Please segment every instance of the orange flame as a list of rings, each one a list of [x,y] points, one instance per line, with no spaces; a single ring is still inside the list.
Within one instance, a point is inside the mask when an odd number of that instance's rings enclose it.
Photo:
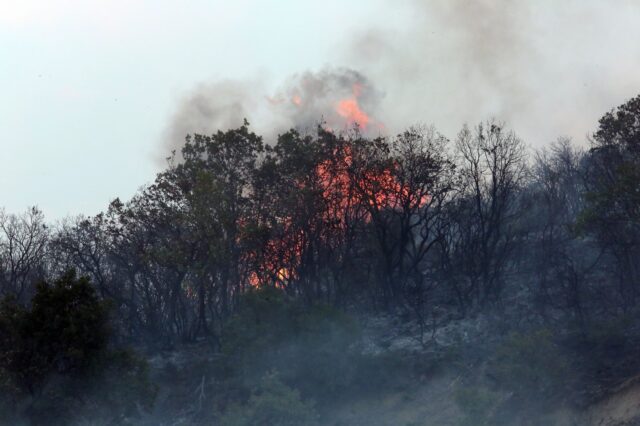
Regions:
[[[341,116],[346,119],[348,124],[352,125],[356,124],[364,129],[369,124],[370,120],[369,116],[365,112],[361,110],[357,100],[355,97],[348,99],[344,99],[339,102],[336,108],[336,112]]]
[[[342,117],[346,119],[348,125],[357,125],[365,130],[367,126],[372,120],[360,107],[358,100],[362,93],[363,88],[361,83],[355,83],[352,88],[352,96],[349,98],[340,100],[336,107],[336,112]]]
[[[354,181],[355,177],[348,170],[353,164],[353,158],[350,147],[346,146],[342,150],[334,152],[333,158],[325,160],[316,166],[315,173],[321,186],[322,194],[326,206],[323,215],[323,222],[333,227],[331,233],[333,243],[323,241],[327,244],[335,244],[334,236],[339,241],[347,228],[348,220],[361,220],[367,222],[371,220],[371,209],[398,209],[408,205],[412,208],[421,207],[429,203],[430,197],[398,182],[393,172],[393,167],[380,170],[366,170],[361,180]],[[270,282],[282,288],[298,276],[297,272],[302,260],[306,237],[305,232],[293,230],[292,218],[284,218],[284,238],[267,242],[263,263],[257,266],[257,270],[252,272],[249,277],[249,284],[254,287]]]

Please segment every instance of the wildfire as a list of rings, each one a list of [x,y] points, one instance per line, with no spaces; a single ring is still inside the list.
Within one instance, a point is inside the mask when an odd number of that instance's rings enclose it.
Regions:
[[[369,123],[370,119],[366,113],[360,109],[358,102],[356,98],[342,100],[337,104],[336,111],[339,115],[346,119],[347,124],[351,125],[355,124],[365,129]]]
[[[394,175],[394,165],[380,169],[362,170],[358,178],[350,170],[354,160],[350,146],[345,146],[341,149],[336,149],[333,156],[317,165],[314,172],[320,187],[325,206],[322,216],[322,225],[332,227],[327,236],[331,241],[326,240],[323,244],[335,244],[336,236],[339,241],[347,230],[348,220],[358,220],[370,222],[372,210],[397,209],[404,205],[421,207],[428,203],[429,197],[405,185],[400,184]],[[249,285],[257,286],[269,281],[280,287],[285,287],[293,279],[297,278],[297,272],[302,260],[307,235],[303,231],[294,229],[292,218],[285,218],[282,224],[284,238],[268,241],[265,252],[265,259],[249,277]],[[309,228],[315,232],[313,224]]]
[[[255,270],[250,272],[248,279],[249,284],[253,287],[258,287],[263,284],[268,282],[273,283],[278,287],[285,287],[290,280],[296,277],[295,269],[300,263],[300,258],[303,251],[302,233],[292,233],[290,220],[287,219],[284,225],[285,231],[283,239],[277,239],[268,241],[265,249],[266,256],[262,256],[262,262],[256,266]]]
[[[368,87],[362,82],[355,82],[349,87],[341,86],[337,88],[317,89],[309,89],[303,84],[299,87],[277,95],[265,97],[271,108],[278,108],[284,104],[295,107],[291,109],[282,109],[281,113],[290,114],[295,124],[303,126],[309,125],[310,118],[323,120],[326,128],[340,129],[349,128],[356,126],[362,130],[372,128],[384,131],[384,126],[371,116],[363,104],[363,96]]]
[[[330,210],[344,216],[345,211],[353,206],[368,206],[380,209],[395,209],[407,202],[412,206],[421,207],[428,203],[429,199],[428,195],[416,195],[414,190],[405,185],[400,184],[393,175],[393,165],[381,170],[365,170],[360,178],[354,181],[354,177],[349,174],[348,169],[353,163],[352,151],[347,147],[337,161],[338,165],[333,165],[328,160],[317,166],[316,172],[319,177],[323,187],[323,196],[325,200],[333,200],[335,206]],[[370,220],[369,213],[365,212],[361,217],[366,221]]]
[[[398,182],[395,176],[395,166],[391,164],[354,172],[354,153],[351,146],[347,143],[335,149],[330,157],[316,165],[310,182],[318,186],[323,199],[323,211],[320,217],[311,218],[311,223],[300,224],[294,216],[283,218],[278,224],[281,234],[266,243],[260,254],[254,253],[249,256],[255,260],[260,259],[246,278],[250,286],[258,286],[264,283],[271,283],[283,287],[299,276],[302,259],[309,247],[309,234],[313,234],[315,239],[320,238],[323,244],[334,246],[344,237],[349,223],[361,221],[370,222],[373,210],[397,209],[403,205],[424,204],[427,200],[412,198],[412,190]],[[323,114],[333,110],[324,124],[324,130],[333,133],[333,128],[358,126],[362,130],[372,127],[384,129],[383,124],[376,121],[362,109],[360,101],[367,86],[357,80],[351,87],[351,93],[346,95],[342,88],[340,98],[330,91],[320,94],[314,91],[295,90],[277,99],[278,103],[286,98],[295,108],[296,114],[307,113],[310,108],[321,108]],[[307,180],[296,183],[301,189],[305,187]],[[275,100],[269,99],[270,103],[276,104]]]
[[[363,129],[365,129],[371,120],[369,116],[361,109],[358,100],[362,92],[362,85],[358,83],[355,83],[352,88],[352,96],[349,98],[340,100],[337,104],[336,111],[340,116],[346,119],[348,125],[357,125]]]

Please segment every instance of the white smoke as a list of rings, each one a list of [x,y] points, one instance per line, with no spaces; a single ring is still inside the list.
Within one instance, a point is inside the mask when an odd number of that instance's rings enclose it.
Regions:
[[[328,126],[340,129],[354,121],[338,114],[337,102],[356,97],[357,105],[372,121],[365,126],[367,131],[395,133],[417,123],[432,124],[451,138],[465,122],[471,124],[490,118],[504,121],[530,144],[540,146],[560,136],[570,136],[580,142],[596,127],[598,119],[603,113],[640,92],[640,2],[622,0],[614,4],[595,0],[541,1],[509,0],[411,0],[396,2],[389,1],[389,8],[406,8],[408,19],[396,28],[371,27],[351,36],[327,61],[344,67],[304,72],[284,78],[284,82],[272,89],[259,78],[252,81],[228,81],[200,85],[179,104],[165,135],[165,148],[179,148],[187,133],[206,133],[237,126],[247,117],[256,130],[270,140],[289,128],[313,129],[322,120]],[[361,88],[355,97],[353,88],[356,84]]]

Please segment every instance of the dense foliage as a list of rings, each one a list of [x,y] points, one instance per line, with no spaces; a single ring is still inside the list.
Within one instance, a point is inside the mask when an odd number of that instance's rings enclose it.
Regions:
[[[0,376],[2,380],[3,393],[0,402],[3,416],[10,424],[15,421],[12,417],[22,412],[35,424],[66,424],[85,410],[90,409],[95,416],[97,410],[112,411],[106,416],[120,420],[124,416],[135,414],[136,404],[149,406],[153,399],[153,388],[147,381],[144,363],[126,352],[109,349],[108,306],[98,299],[94,289],[86,278],[77,278],[72,270],[64,274],[51,285],[44,282],[39,283],[29,308],[17,304],[14,298],[6,297],[0,307]]]

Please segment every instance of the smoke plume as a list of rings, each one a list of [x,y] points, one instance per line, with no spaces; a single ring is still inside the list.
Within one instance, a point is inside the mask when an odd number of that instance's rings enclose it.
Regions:
[[[326,62],[342,66],[315,71],[304,71],[284,79],[280,85],[270,89],[263,81],[229,81],[200,85],[179,104],[165,135],[165,148],[178,149],[187,133],[206,133],[239,125],[245,117],[268,141],[289,128],[310,130],[322,121],[327,127],[338,130],[357,125],[365,132],[393,134],[417,123],[432,124],[452,138],[464,123],[473,124],[491,117],[505,122],[531,145],[541,146],[560,136],[570,136],[582,143],[602,114],[635,94],[640,86],[640,27],[636,25],[640,12],[637,1],[620,1],[614,7],[595,0],[571,0],[560,3],[550,0],[535,2],[520,0],[413,0],[394,2],[389,1],[388,10],[405,12],[399,24],[394,26],[374,24],[351,34]]]
[[[379,109],[391,128],[400,129],[419,121],[433,124],[452,137],[464,122],[473,123],[490,118],[506,121],[530,144],[540,146],[562,135],[573,136],[579,143],[593,129],[602,113],[636,94],[640,85],[640,27],[632,23],[640,17],[640,8],[638,2],[622,1],[613,5],[593,0],[558,2],[543,0],[535,2],[519,0],[414,0],[403,3],[394,2],[394,7],[406,9],[406,25],[382,28],[372,27],[354,36],[354,43],[337,57],[356,69],[365,70],[373,84],[384,89],[386,95]]]
[[[272,143],[278,134],[293,128],[306,132],[313,130],[319,125],[337,132],[357,126],[362,132],[373,134],[384,131],[384,126],[376,114],[382,96],[362,73],[346,68],[327,68],[317,72],[308,71],[290,76],[280,86],[270,93],[264,82],[258,79],[251,81],[230,80],[198,86],[180,102],[164,134],[164,147],[161,160],[171,151],[179,151],[187,134],[207,134],[240,126],[245,118],[251,122],[252,128],[264,136],[268,143]]]

